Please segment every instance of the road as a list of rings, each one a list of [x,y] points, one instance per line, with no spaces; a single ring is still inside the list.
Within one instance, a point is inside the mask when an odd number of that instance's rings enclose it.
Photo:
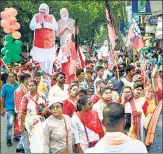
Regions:
[[[11,147],[7,147],[6,144],[5,136],[6,134],[6,116],[4,117],[1,116],[1,153],[16,153],[16,148],[18,143],[16,143],[12,141],[13,145]]]

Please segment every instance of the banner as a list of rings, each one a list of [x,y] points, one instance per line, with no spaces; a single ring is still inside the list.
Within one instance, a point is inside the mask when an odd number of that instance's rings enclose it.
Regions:
[[[113,20],[111,12],[106,8],[106,16],[107,22],[108,34],[111,45],[111,47],[114,51],[114,48],[116,44],[115,39],[116,41],[116,34],[113,22]]]
[[[149,0],[132,0],[132,11],[133,15],[151,15],[151,11],[150,2]]]
[[[162,5],[163,2],[161,0],[157,1],[155,0],[151,0],[150,3],[152,16],[155,16],[163,14],[162,7],[163,3]]]

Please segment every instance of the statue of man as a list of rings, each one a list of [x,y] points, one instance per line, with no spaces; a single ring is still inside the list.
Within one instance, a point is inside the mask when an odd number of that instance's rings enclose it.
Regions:
[[[67,9],[66,8],[62,8],[60,11],[60,13],[61,19],[58,21],[57,22],[58,24],[57,37],[60,37],[60,47],[64,46],[66,45],[66,41],[65,40],[68,34],[75,33],[75,21],[74,19],[70,19],[69,17],[69,13]]]
[[[55,57],[55,51],[56,53],[55,46],[55,32],[58,28],[58,25],[54,17],[54,16],[49,14],[49,8],[47,4],[44,3],[40,5],[39,9],[39,13],[35,14],[32,19],[30,25],[30,29],[34,31],[33,50],[32,48],[31,55],[33,58],[33,60],[38,61],[40,64],[41,69],[46,73],[51,75],[52,73],[53,64]]]

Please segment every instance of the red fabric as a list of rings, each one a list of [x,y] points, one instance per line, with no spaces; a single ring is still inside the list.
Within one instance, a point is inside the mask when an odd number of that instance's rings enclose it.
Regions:
[[[21,135],[22,133],[23,132],[19,131],[19,125],[18,118],[16,118],[14,126],[14,135]]]
[[[133,124],[135,127],[136,134],[138,137],[139,131],[139,125],[140,117],[139,117],[133,113],[136,111],[137,111],[136,108],[134,100],[132,100],[130,101],[132,112],[133,120]]]
[[[100,97],[99,96],[95,94],[95,95],[92,96],[91,100],[93,104],[96,104],[100,99]]]
[[[79,46],[78,47],[78,52],[81,63],[82,68],[83,70],[86,66],[85,67],[85,62],[82,57],[82,54],[81,54]]]
[[[55,85],[56,83],[56,82],[52,80],[51,83],[51,87]]]
[[[115,67],[114,55],[114,51],[113,50],[109,52],[110,56],[110,61],[108,63],[108,70],[113,70],[114,65]]]
[[[73,113],[78,109],[68,100],[66,100],[64,101],[63,110],[63,114],[65,114],[71,117],[72,117]]]
[[[144,43],[142,39],[138,37],[135,37],[133,44],[132,42],[131,45],[132,46],[138,50],[136,51],[140,51],[143,47],[144,49]]]
[[[27,63],[26,64],[27,67],[32,66],[32,62],[29,62]]]
[[[132,46],[138,50],[136,51],[140,51],[143,47],[144,49],[144,44],[143,39],[142,39],[139,37],[137,37],[133,30],[135,27],[135,23],[132,23],[129,29],[128,33],[128,37],[127,44],[128,46]]]
[[[1,68],[4,64],[1,58],[0,60],[0,66]]]
[[[70,75],[69,73],[70,61],[69,61],[65,63],[62,63],[62,67],[61,65],[62,69],[62,72],[64,72],[66,77],[65,83],[67,84],[71,84],[73,80],[74,82],[75,78],[75,73],[74,75]]]
[[[65,73],[66,77],[66,84],[70,84],[71,82],[75,80],[76,64],[77,60],[77,56],[75,47],[75,43],[73,42],[71,41],[73,40],[69,40],[69,41],[66,47],[64,48],[63,48],[63,57],[65,53],[66,54],[66,52],[64,52],[65,51],[70,51],[71,53],[71,60],[70,62],[70,58],[68,62],[64,63],[62,63],[62,71]]]
[[[112,49],[114,49],[114,48],[116,44],[115,39],[116,41],[116,33],[114,27],[112,15],[110,11],[106,8],[106,16],[108,24],[107,22],[108,33],[109,39],[110,40]]]
[[[48,48],[46,49],[54,47],[54,37],[55,35],[54,30],[46,28],[41,27],[43,28],[39,29],[36,29],[35,32],[34,46],[38,47],[39,48]],[[49,15],[45,15],[44,18],[45,22],[52,23],[53,16]],[[38,23],[42,20],[42,16],[41,14],[37,14],[36,17],[36,23]]]
[[[162,100],[163,96],[163,92],[159,87],[158,91],[155,92],[156,96],[157,103],[158,102],[160,102]]]
[[[99,119],[96,111],[92,110],[88,112],[77,112],[77,115],[82,123],[83,123],[83,125],[98,134],[101,139],[104,135],[104,134],[103,130],[102,125]]]
[[[145,115],[147,114],[147,109],[149,104],[147,100],[146,100],[142,108]]]
[[[15,107],[15,111],[18,115],[20,111],[20,106],[22,99],[25,94],[25,93],[21,86],[20,85],[16,91],[15,90],[14,97]]]

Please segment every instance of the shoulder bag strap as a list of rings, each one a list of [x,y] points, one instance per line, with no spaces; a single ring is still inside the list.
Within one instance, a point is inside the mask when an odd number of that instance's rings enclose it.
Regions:
[[[66,122],[64,115],[63,117],[65,125],[66,137],[66,150],[68,146],[68,130]]]
[[[84,121],[82,117],[81,112],[80,115],[82,120],[82,124],[83,123],[86,135],[88,143],[89,145],[89,140],[87,131],[85,125]]]

